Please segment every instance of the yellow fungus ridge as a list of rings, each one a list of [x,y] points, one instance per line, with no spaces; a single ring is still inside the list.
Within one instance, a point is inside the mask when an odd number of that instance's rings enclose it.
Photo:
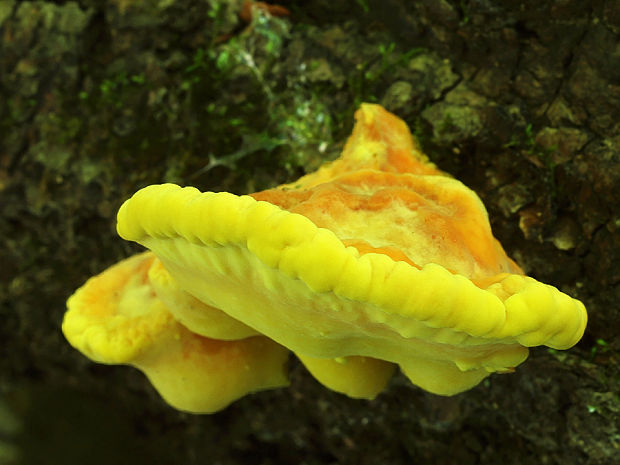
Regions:
[[[300,280],[315,294],[332,293],[342,299],[364,303],[373,308],[367,315],[373,322],[385,324],[405,338],[417,336],[421,325],[434,329],[449,329],[442,334],[443,342],[459,341],[468,345],[481,345],[497,340],[500,344],[545,345],[558,349],[569,348],[579,340],[585,328],[587,317],[583,304],[552,287],[520,275],[507,275],[486,290],[478,287],[467,278],[450,272],[440,265],[431,263],[419,269],[381,254],[369,253],[361,255],[353,247],[347,247],[329,230],[317,227],[304,216],[286,211],[269,203],[227,193],[200,193],[196,188],[184,188],[171,184],[147,186],[125,202],[119,211],[117,229],[120,237],[148,245],[159,255],[156,239],[181,239],[203,248],[232,246],[244,249],[266,266],[291,279]],[[173,259],[161,258],[180,284],[184,282],[173,273]],[[406,322],[415,323],[408,334]],[[162,215],[161,211],[171,211],[173,215]]]
[[[420,320],[432,327],[447,327],[478,337],[518,338],[523,335],[524,345],[548,345],[559,350],[569,348],[581,338],[588,316],[582,303],[563,294],[555,288],[527,277],[512,275],[504,280],[510,293],[511,279],[521,285],[504,301],[492,292],[476,287],[468,278],[452,274],[440,265],[430,264],[419,270],[403,262],[396,262],[386,255],[369,253],[360,257],[353,248],[346,248],[332,231],[317,227],[304,216],[286,211],[269,203],[227,193],[203,193],[192,187],[182,188],[172,183],[145,187],[123,204],[118,214],[117,232],[125,239],[140,242],[147,237],[171,238],[178,237],[203,244],[234,245],[245,247],[266,265],[279,270],[292,278],[301,279],[313,292],[333,292],[343,298],[367,301],[398,315]],[[548,318],[553,314],[560,314],[561,318]],[[192,209],[185,209],[189,200]],[[162,211],[174,213],[162,215]],[[558,324],[550,327],[550,321]],[[426,304],[431,298],[433,305]]]

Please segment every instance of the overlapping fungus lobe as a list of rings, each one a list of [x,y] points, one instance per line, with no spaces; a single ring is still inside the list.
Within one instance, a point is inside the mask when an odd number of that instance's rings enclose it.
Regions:
[[[382,390],[397,364],[413,383],[435,394],[452,395],[475,386],[492,372],[508,373],[527,358],[529,346],[541,345],[563,350],[577,343],[586,328],[587,314],[583,304],[554,288],[523,275],[492,234],[486,210],[475,192],[438,170],[417,147],[405,123],[378,105],[363,104],[356,114],[356,124],[340,158],[292,183],[247,196],[208,192],[170,184],[147,186],[125,202],[119,211],[117,229],[121,237],[141,243],[153,251],[161,263],[148,254],[120,263],[84,286],[108,297],[105,311],[81,308],[79,301],[97,306],[95,299],[83,299],[81,289],[69,301],[63,330],[71,343],[93,359],[106,363],[130,363],[145,371],[162,395],[175,407],[191,411],[215,411],[248,392],[287,384],[283,371],[287,348],[296,353],[317,379],[330,388],[354,397],[372,398]],[[180,378],[190,380],[191,388],[179,382]],[[200,338],[214,334],[218,342]]]

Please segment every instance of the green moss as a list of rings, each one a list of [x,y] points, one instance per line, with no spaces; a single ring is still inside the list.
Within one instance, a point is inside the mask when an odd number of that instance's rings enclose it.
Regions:
[[[369,13],[370,9],[367,1],[365,0],[356,0],[356,2],[360,7],[365,14]]]
[[[398,50],[395,42],[390,42],[386,44],[379,44],[377,48],[378,53],[373,58],[366,62],[357,65],[355,70],[348,79],[348,84],[352,92],[354,107],[356,108],[363,102],[378,102],[379,90],[385,90],[388,84],[393,78],[392,74],[396,69],[406,66],[410,59],[419,54],[424,52],[425,49],[416,47],[403,52]]]
[[[279,19],[259,14],[245,31],[224,43],[209,49],[203,48],[196,50],[189,65],[185,68],[182,89],[187,93],[186,100],[198,117],[203,131],[218,136],[211,139],[205,164],[189,176],[194,179],[218,167],[224,167],[242,174],[255,164],[249,160],[262,160],[263,168],[275,173],[280,170],[287,174],[283,181],[301,169],[318,164],[317,158],[331,141],[331,130],[332,118],[322,95],[313,88],[297,84],[283,89],[280,83],[273,81],[274,67],[282,53],[285,38],[288,34],[288,23]],[[234,88],[242,82],[237,99]]]
[[[98,89],[100,93],[99,97],[102,102],[106,104],[115,106],[117,108],[121,108],[124,104],[126,96],[132,91],[128,89],[131,86],[140,86],[146,84],[146,79],[144,73],[128,75],[125,71],[121,71],[110,77],[106,78],[99,84]],[[82,99],[89,97],[81,92],[78,96]]]
[[[557,146],[549,147],[544,147],[537,143],[532,123],[528,123],[524,128],[522,133],[513,137],[508,143],[504,144],[503,148],[509,148],[519,150],[525,156],[533,160],[538,160],[538,165],[544,168],[544,178],[549,190],[551,199],[557,198],[558,193],[555,178],[555,169],[557,165],[553,157],[553,153],[557,150]]]
[[[599,338],[597,339],[596,339],[594,344],[590,349],[590,355],[591,359],[595,359],[593,358],[598,354],[602,354],[607,352],[611,349],[610,348],[609,344],[603,339]]]

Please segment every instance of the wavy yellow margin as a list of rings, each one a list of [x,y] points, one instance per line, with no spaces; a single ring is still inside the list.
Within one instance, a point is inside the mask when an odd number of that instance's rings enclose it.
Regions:
[[[483,290],[465,277],[453,274],[438,264],[429,264],[419,270],[404,262],[396,262],[386,255],[370,253],[362,255],[353,247],[347,247],[329,230],[317,227],[304,216],[286,211],[269,203],[227,193],[202,192],[192,187],[182,188],[172,183],[145,187],[124,203],[118,213],[117,231],[124,239],[141,242],[148,238],[181,238],[191,243],[212,247],[234,245],[245,248],[267,266],[291,278],[300,280],[316,293],[332,292],[341,298],[369,303],[382,309],[388,315],[400,318],[376,317],[391,325],[401,319],[414,319],[432,328],[448,328],[477,338],[498,340],[509,344],[511,339],[525,346],[545,345],[558,349],[567,349],[579,341],[585,329],[587,317],[584,305],[553,287],[521,275],[504,275],[488,280],[491,284]]]

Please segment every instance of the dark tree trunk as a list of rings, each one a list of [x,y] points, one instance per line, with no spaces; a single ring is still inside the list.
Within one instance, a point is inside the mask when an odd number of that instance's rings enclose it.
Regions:
[[[256,16],[250,25],[238,19],[242,1],[136,0],[0,1],[0,443],[9,461],[27,464],[117,463],[250,464],[499,464],[608,465],[620,463],[620,5],[615,1],[558,0],[554,1],[429,0],[281,1],[292,13],[287,17]],[[527,273],[585,302],[590,323],[581,344],[565,353],[537,348],[515,374],[493,377],[473,390],[448,399],[425,393],[399,375],[375,401],[355,401],[321,387],[297,364],[292,365],[291,388],[250,395],[214,416],[182,415],[163,403],[140,373],[130,368],[94,365],[67,344],[59,330],[67,296],[87,278],[138,249],[115,235],[115,214],[122,201],[143,185],[167,181],[238,193],[251,192],[291,180],[337,155],[352,126],[354,109],[363,101],[378,102],[407,121],[433,162],[478,192],[487,206],[496,236]]]

